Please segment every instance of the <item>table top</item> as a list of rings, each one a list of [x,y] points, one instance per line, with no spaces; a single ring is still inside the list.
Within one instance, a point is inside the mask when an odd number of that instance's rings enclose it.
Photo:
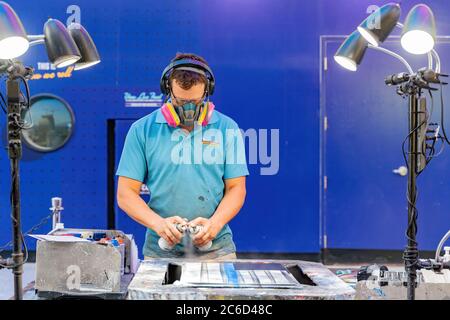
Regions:
[[[295,288],[240,288],[238,287],[230,288],[183,286],[172,284],[163,284],[169,263],[181,264],[184,262],[199,262],[194,260],[166,259],[159,259],[155,260],[145,260],[141,262],[138,271],[129,285],[127,299],[136,300],[169,299],[167,300],[182,299],[199,299],[203,300],[228,299],[353,299],[355,291],[352,287],[340,279],[332,272],[320,263],[296,260],[245,260],[241,259],[219,262],[250,262],[279,263],[287,265],[296,265],[317,285],[300,285]]]

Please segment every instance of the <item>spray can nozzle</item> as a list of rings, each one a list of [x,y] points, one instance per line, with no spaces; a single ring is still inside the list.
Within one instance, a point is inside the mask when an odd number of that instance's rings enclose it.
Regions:
[[[191,238],[195,235],[199,233],[203,228],[203,226],[202,225],[190,226],[186,224],[175,223],[174,225],[180,233],[181,232],[184,236],[187,232]],[[161,249],[165,251],[168,251],[172,250],[175,246],[171,246],[165,239],[161,237],[158,241],[158,244]],[[206,245],[196,248],[200,251],[205,251],[210,249],[212,245],[212,241],[209,241]]]

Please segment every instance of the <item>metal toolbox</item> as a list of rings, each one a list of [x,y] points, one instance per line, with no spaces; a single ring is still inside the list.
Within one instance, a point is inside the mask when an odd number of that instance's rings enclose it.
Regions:
[[[53,236],[82,233],[103,234],[107,237],[112,238],[119,236],[124,239],[124,246],[116,247],[110,244],[101,244],[92,241],[78,242],[38,241],[36,253],[36,280],[35,287],[38,297],[66,297],[73,296],[80,297],[84,296],[106,298],[123,298],[126,294],[126,287],[132,276],[134,259],[132,250],[135,245],[132,236],[126,235],[121,231],[115,230],[73,229],[57,229],[48,234]]]

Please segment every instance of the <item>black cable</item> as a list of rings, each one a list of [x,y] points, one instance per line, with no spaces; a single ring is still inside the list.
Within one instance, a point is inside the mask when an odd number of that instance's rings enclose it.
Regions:
[[[407,191],[406,196],[409,206],[411,206],[412,210],[412,214],[408,222],[407,231],[406,229],[405,235],[408,241],[408,245],[406,246],[406,250],[404,251],[403,258],[405,262],[406,266],[408,270],[415,267],[418,262],[418,255],[419,253],[417,248],[418,242],[414,239],[410,237],[410,234],[414,233],[414,236],[417,232],[417,226],[418,212],[417,208],[414,204],[417,198],[418,191],[416,186],[416,192],[413,199],[410,199],[409,196],[410,184],[408,183]],[[412,246],[409,245],[409,242],[412,242]]]
[[[422,149],[422,154],[426,157],[426,161],[425,165],[421,171],[417,174],[420,175],[431,161],[433,159],[441,155],[443,151],[445,148],[445,141],[442,136],[437,133],[436,136],[433,140],[432,144],[428,146],[427,146],[425,141],[425,144],[421,146],[424,148],[425,146],[425,153]],[[427,90],[429,94],[431,102],[431,110],[428,117],[431,121],[432,116],[434,112],[434,98],[431,90]],[[441,143],[438,153],[436,155],[436,148],[435,150],[436,143],[439,139]],[[427,147],[430,151],[428,155],[427,156],[426,151]],[[403,143],[402,148],[404,148],[404,144]],[[427,122],[430,123],[430,121]]]
[[[433,159],[441,155],[443,151],[445,148],[446,142],[445,137],[444,137],[437,133],[437,137],[433,140],[433,142],[431,146],[431,151],[429,156],[427,159],[427,164]],[[442,83],[441,85],[441,126],[443,129],[443,125],[442,123],[443,119],[442,114],[443,103],[442,94]],[[437,140],[440,140],[441,144],[440,148],[437,154],[435,154],[435,145]],[[432,108],[434,108],[434,98],[431,90],[428,90],[430,97],[432,105]],[[444,129],[443,132],[444,134]]]
[[[23,261],[21,265],[22,265],[28,262],[29,255],[28,251],[28,247],[27,247],[23,232],[21,230],[20,233],[22,241],[23,249],[25,255]]]
[[[426,124],[425,133],[424,132],[423,142],[420,147],[421,147],[421,154],[425,159],[425,164],[422,169],[417,171],[417,177],[426,168],[427,162],[427,150],[426,137],[427,139],[426,130],[428,129],[431,117],[432,117],[433,111],[433,105],[429,113],[428,110],[425,104],[425,109],[424,113],[426,114],[424,121],[419,125],[419,129],[422,125]],[[423,111],[419,111],[418,113],[423,113]]]
[[[24,264],[28,261],[29,254],[28,253],[28,249],[25,240],[24,235],[21,229],[19,229],[20,236],[22,241],[22,245],[25,256],[22,262],[23,263],[8,266],[0,265],[1,267],[6,268],[6,267],[11,268],[15,268],[20,266]],[[18,172],[15,167],[14,165],[11,165],[12,170],[11,175],[11,180],[10,199],[10,203],[11,209],[13,206],[13,196],[14,192],[13,192],[16,182],[19,177],[18,176]],[[14,225],[13,227],[17,227],[18,222],[11,211],[10,217]],[[15,160],[11,160],[12,163]]]
[[[29,86],[27,80],[21,75],[16,76],[19,78],[20,78],[25,87],[27,96],[27,101],[26,99],[27,105],[27,109],[29,109],[30,105],[30,91]]]
[[[2,93],[0,91],[0,99],[1,97],[0,105],[4,113],[7,114],[7,104],[4,97]]]
[[[410,234],[417,233],[417,224],[418,212],[417,208],[414,203],[415,203],[417,198],[418,192],[417,188],[412,200],[409,196],[411,186],[408,180],[406,196],[408,204],[408,210],[410,206],[412,210],[412,216],[409,217],[407,229],[405,235],[408,241],[408,245],[407,245],[403,255],[403,258],[405,262],[406,269],[409,270],[415,268],[418,263],[418,255],[419,253],[417,248],[418,242],[414,239],[410,237]],[[411,169],[406,155],[407,153],[404,148],[406,142],[410,137],[414,133],[422,127],[428,121],[425,119],[408,133],[404,140],[402,144],[402,151],[403,157],[409,173]],[[412,246],[409,245],[409,242],[412,242]],[[418,175],[416,171],[414,174]]]
[[[29,113],[30,123],[30,125],[28,126],[24,126],[20,124],[20,125],[17,123],[15,124],[19,125],[21,129],[26,130],[31,129],[33,126],[33,119],[31,114],[30,101],[30,91],[29,86],[27,81],[23,76],[19,75],[18,74],[17,78],[20,78],[24,85],[26,90],[26,108]]]
[[[442,152],[444,148],[445,144],[441,146],[440,150],[437,155],[436,153],[435,155],[435,149],[436,141],[440,138],[442,142],[442,138],[438,136],[434,138],[432,143],[431,145],[427,145],[427,136],[425,132],[425,138],[424,142],[421,147],[422,147],[422,154],[425,158],[425,164],[421,170],[417,173],[418,177],[425,169],[432,159],[440,155]],[[434,101],[433,96],[431,90],[427,90],[430,96],[431,102],[430,113],[426,108],[427,118],[427,129],[429,125],[434,112]],[[409,134],[402,145],[402,150],[404,150],[404,144],[409,136]],[[427,154],[427,149],[431,150],[430,151],[428,155]]]
[[[402,150],[403,156],[405,163],[409,171],[409,167],[408,161],[406,155],[407,153],[404,148],[406,142],[411,135],[427,122],[426,120],[425,120],[421,122],[417,127],[410,131],[403,141],[402,144]]]
[[[11,165],[11,182],[10,199],[10,203],[11,209],[13,206],[13,192],[15,184],[18,178],[18,173],[14,165]],[[10,266],[1,265],[1,267],[6,268],[15,268],[20,266],[24,264],[28,259],[28,250],[25,243],[23,234],[21,230],[20,231],[20,236],[22,240],[22,245],[26,254],[26,259],[23,260],[21,264],[17,264],[9,265]],[[13,227],[17,227],[18,222],[11,211],[10,217],[13,223]],[[12,163],[15,160],[11,160]]]
[[[7,104],[6,100],[4,96],[1,92],[0,90],[0,96],[1,100],[0,103],[1,107],[5,114],[7,114]],[[2,76],[0,79],[1,79],[4,77]]]
[[[442,82],[440,82],[440,91],[441,109],[441,125],[444,139],[449,145],[450,143],[449,139],[448,139],[445,131],[444,118],[444,108],[443,93]]]
[[[436,155],[431,156],[431,158],[433,158],[437,157],[441,155],[445,147],[445,142],[442,136],[438,136],[440,137],[436,138],[441,140],[441,147],[439,151]]]
[[[11,165],[12,170],[11,175],[11,180],[10,199],[10,203],[11,209],[13,206],[13,192],[16,182],[19,177],[18,178],[18,173],[14,165]],[[25,240],[24,235],[21,229],[19,229],[20,236],[22,240],[22,246],[25,254],[25,258],[23,259],[22,263],[8,266],[8,268],[13,268],[18,267],[24,264],[28,261],[28,249]],[[17,227],[18,222],[11,211],[10,217],[14,225],[14,227]],[[11,160],[12,163],[15,160]]]
[[[432,159],[433,159],[435,155],[435,146],[437,138],[434,138],[430,148],[430,153],[428,157],[426,159],[426,163],[425,168]],[[431,104],[431,110],[430,115],[431,113],[430,120],[434,109],[434,101],[431,89],[429,89],[428,92],[430,96]],[[426,146],[426,141],[425,144]]]
[[[47,223],[49,219],[51,219],[53,215],[53,213],[50,214],[42,219],[36,224],[30,228],[27,232],[24,233],[24,236],[28,236],[29,235],[33,232],[37,230]],[[12,241],[10,241],[1,247],[0,248],[0,254],[6,250],[8,248],[12,246]]]

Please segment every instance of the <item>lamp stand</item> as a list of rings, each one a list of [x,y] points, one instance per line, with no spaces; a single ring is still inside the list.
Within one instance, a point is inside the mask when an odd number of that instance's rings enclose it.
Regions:
[[[22,119],[22,109],[30,103],[24,99],[20,89],[20,82],[29,79],[33,73],[33,68],[23,66],[21,62],[9,60],[0,65],[0,73],[7,73],[8,77],[6,81],[7,107],[7,142],[8,156],[10,160],[11,176],[11,192],[10,196],[13,239],[13,248],[11,258],[5,259],[0,259],[2,263],[2,267],[12,269],[14,277],[14,300],[23,300],[23,288],[22,283],[23,265],[26,261],[22,249],[24,240],[21,228],[21,211],[19,163],[22,156],[22,151],[21,130],[25,128]],[[27,96],[29,94],[27,85]]]
[[[11,214],[13,230],[13,250],[12,257],[14,280],[14,300],[20,300],[23,298],[22,285],[23,263],[21,222],[20,199],[20,187],[19,162],[22,155],[21,128],[20,124],[22,103],[21,102],[20,84],[18,80],[10,77],[7,81],[7,95],[8,143],[8,155],[10,160],[12,188],[11,193]]]
[[[403,258],[407,275],[407,300],[415,300],[415,294],[417,274],[417,270],[421,268],[419,257],[418,245],[416,240],[417,230],[417,210],[416,206],[417,198],[417,177],[419,173],[419,158],[423,153],[422,147],[419,140],[419,131],[421,126],[425,125],[428,120],[421,120],[420,113],[427,112],[419,108],[419,100],[423,90],[433,91],[438,89],[430,87],[430,83],[435,83],[448,84],[439,80],[439,76],[447,76],[428,69],[420,69],[419,72],[413,74],[403,73],[389,76],[384,82],[388,85],[397,85],[397,94],[403,97],[408,97],[409,105],[408,116],[409,120],[408,147],[408,156],[406,160],[408,168],[407,200],[408,206],[408,220],[406,234],[407,240],[407,244],[404,251]]]
[[[421,90],[414,86],[410,88],[409,97],[409,132],[408,171],[408,186],[407,190],[408,200],[408,226],[406,234],[407,238],[407,245],[404,252],[403,258],[405,262],[405,268],[407,275],[407,300],[415,300],[415,293],[417,273],[416,273],[418,261],[418,251],[416,238],[417,230],[417,211],[416,207],[417,193],[416,183],[418,162],[419,158],[418,119],[418,98]]]

